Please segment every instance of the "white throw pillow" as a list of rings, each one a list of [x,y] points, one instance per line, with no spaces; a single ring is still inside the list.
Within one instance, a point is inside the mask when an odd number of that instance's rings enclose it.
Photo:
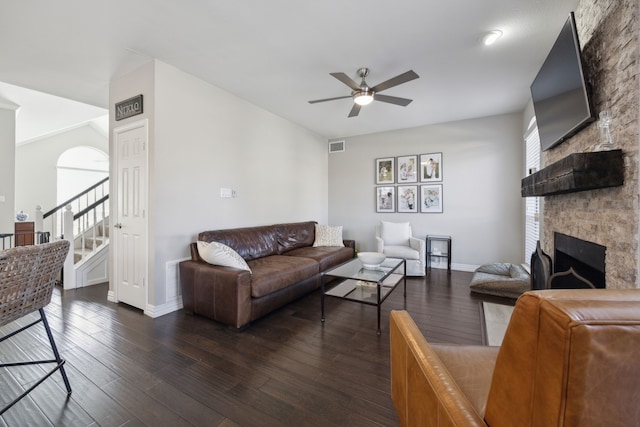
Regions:
[[[393,222],[381,221],[380,236],[384,242],[385,245],[408,245],[411,234],[410,222],[397,223]]]
[[[201,258],[208,263],[213,265],[233,267],[251,272],[251,270],[244,259],[235,251],[228,246],[218,242],[211,242],[197,241],[198,252]]]
[[[342,235],[343,226],[329,226],[319,225],[315,224],[315,240],[313,245],[314,247],[325,246],[329,246],[344,247]]]

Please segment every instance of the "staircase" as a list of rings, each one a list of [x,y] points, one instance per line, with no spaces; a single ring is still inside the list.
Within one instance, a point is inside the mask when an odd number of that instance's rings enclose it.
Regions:
[[[93,256],[98,249],[103,245],[108,245],[109,241],[109,218],[108,216],[97,224],[84,231],[81,235],[74,236],[74,243],[73,247],[74,255],[74,265],[77,265],[82,262],[86,261],[89,257]]]
[[[35,232],[42,236],[51,236],[51,240],[65,239],[72,242],[72,252],[65,263],[64,280],[64,289],[70,289],[108,282],[109,211],[109,182],[107,177],[46,213],[42,213],[41,206],[36,206]]]

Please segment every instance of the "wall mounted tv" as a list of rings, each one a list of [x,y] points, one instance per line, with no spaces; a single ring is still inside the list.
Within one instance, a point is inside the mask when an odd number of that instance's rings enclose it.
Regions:
[[[541,149],[545,151],[561,143],[582,129],[595,119],[591,101],[591,96],[589,88],[584,76],[581,53],[573,11],[567,20],[531,86],[531,92],[541,144]]]

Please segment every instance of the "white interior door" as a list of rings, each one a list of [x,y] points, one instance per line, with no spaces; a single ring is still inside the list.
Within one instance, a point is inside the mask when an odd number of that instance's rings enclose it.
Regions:
[[[117,178],[116,185],[117,192],[116,201],[116,218],[113,228],[115,239],[114,257],[116,266],[116,299],[120,301],[141,309],[145,310],[147,305],[147,209],[148,190],[147,181],[148,162],[147,149],[148,123],[146,119],[129,125],[114,129],[115,146],[117,150],[116,165]]]

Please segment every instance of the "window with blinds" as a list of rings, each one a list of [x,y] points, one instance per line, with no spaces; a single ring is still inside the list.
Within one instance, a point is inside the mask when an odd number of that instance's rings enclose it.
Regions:
[[[525,220],[525,236],[524,263],[529,264],[531,255],[536,249],[536,244],[539,239],[539,197],[526,197]],[[540,169],[540,150],[541,152],[538,130],[534,122],[530,133],[525,138],[525,177],[531,171],[536,171]]]

